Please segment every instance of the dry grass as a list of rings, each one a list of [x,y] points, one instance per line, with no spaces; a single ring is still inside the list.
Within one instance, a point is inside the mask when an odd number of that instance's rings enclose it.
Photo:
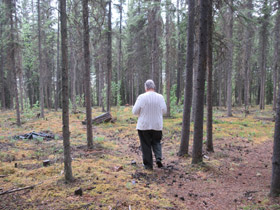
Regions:
[[[9,189],[38,184],[33,190],[16,193],[16,198],[11,195],[0,196],[0,207],[10,209],[19,205],[19,209],[130,209],[175,209],[188,209],[179,199],[175,200],[168,196],[166,185],[155,181],[162,171],[150,172],[144,171],[141,166],[139,154],[132,151],[139,146],[137,133],[135,129],[137,118],[131,115],[131,107],[113,107],[112,116],[118,119],[115,124],[109,123],[93,127],[95,148],[91,150],[86,150],[86,127],[80,123],[85,119],[85,114],[70,114],[71,143],[73,160],[72,165],[75,182],[68,184],[64,183],[63,164],[63,156],[61,112],[47,111],[45,119],[38,119],[31,115],[23,118],[24,124],[18,129],[15,124],[15,114],[10,111],[0,112],[0,175],[8,175],[4,178],[0,178],[0,188],[4,191]],[[225,117],[223,111],[219,110],[214,112],[214,140],[225,139],[233,139],[237,141],[246,141],[259,144],[272,139],[274,122],[256,119],[256,116],[272,117],[272,112],[268,111],[262,113],[252,109],[255,115],[250,115],[245,118],[242,113],[237,110],[233,117]],[[179,145],[181,128],[182,114],[178,113],[173,119],[164,119],[164,148],[165,158],[170,160],[177,159],[176,155]],[[219,174],[217,169],[221,164],[222,158],[227,158],[227,154],[220,152],[212,160],[208,162],[209,170],[194,169],[190,165],[190,159],[181,163],[183,169],[205,180],[209,172]],[[56,140],[48,141],[24,140],[14,140],[12,136],[35,131],[43,131],[48,130],[56,134]],[[132,175],[142,173],[155,179],[136,178]],[[75,196],[74,191],[80,187],[84,190],[84,196]],[[45,159],[51,159],[51,166],[43,167],[41,161]],[[93,108],[93,117],[100,115],[102,111],[98,108]],[[137,166],[130,164],[132,159],[137,159]],[[123,167],[118,172],[117,167]],[[14,167],[17,162],[17,168]]]

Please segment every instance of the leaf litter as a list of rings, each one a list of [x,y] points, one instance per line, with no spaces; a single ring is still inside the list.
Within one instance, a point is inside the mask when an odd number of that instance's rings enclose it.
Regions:
[[[179,145],[182,114],[177,114],[172,118],[164,119],[163,158],[164,167],[160,169],[156,168],[152,171],[143,170],[140,145],[135,127],[137,119],[131,115],[131,107],[113,108],[112,115],[117,117],[117,122],[94,126],[95,146],[93,150],[86,150],[86,129],[77,118],[84,119],[83,114],[70,114],[71,141],[73,161],[72,165],[75,182],[68,184],[64,182],[63,165],[63,145],[60,139],[42,142],[21,140],[15,140],[10,137],[31,129],[39,131],[50,130],[57,135],[62,136],[61,118],[58,112],[47,112],[45,117],[49,120],[39,119],[28,121],[19,129],[7,119],[12,119],[13,113],[7,111],[0,114],[0,120],[10,127],[8,134],[4,128],[0,126],[0,175],[5,175],[0,181],[1,191],[16,188],[24,187],[38,183],[42,183],[35,188],[0,196],[0,209],[70,209],[205,209],[275,209],[279,208],[279,199],[270,199],[268,196],[270,181],[272,145],[273,122],[266,120],[263,125],[264,118],[271,118],[268,112],[262,114],[262,119],[255,114],[254,110],[250,111],[250,115],[245,118],[238,109],[234,110],[234,117],[228,118],[223,110],[214,111],[214,145],[215,153],[204,152],[204,163],[195,166],[191,165],[191,153],[186,157],[180,157],[176,156]],[[47,167],[43,167],[41,161],[45,159],[49,159],[51,164]],[[101,109],[93,109],[93,117],[101,115]],[[75,190],[82,189],[82,196],[75,196]],[[191,139],[189,151],[191,151],[192,141]]]

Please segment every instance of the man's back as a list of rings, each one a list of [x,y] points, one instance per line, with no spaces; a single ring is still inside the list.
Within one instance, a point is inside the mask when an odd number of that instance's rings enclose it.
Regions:
[[[140,130],[162,130],[163,126],[163,122],[162,115],[167,112],[166,111],[166,105],[163,96],[153,91],[149,91],[145,93],[140,95],[139,96],[135,104],[132,111],[133,113],[134,114],[139,116],[137,125],[137,129]]]

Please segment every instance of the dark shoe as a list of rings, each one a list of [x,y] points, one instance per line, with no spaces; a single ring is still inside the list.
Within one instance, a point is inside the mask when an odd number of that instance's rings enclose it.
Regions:
[[[158,168],[162,168],[163,166],[162,162],[161,161],[157,161],[156,163],[158,167]]]
[[[143,164],[145,169],[148,170],[153,170],[153,167],[146,165]]]
[[[151,167],[143,167],[147,170],[152,171],[154,169]]]

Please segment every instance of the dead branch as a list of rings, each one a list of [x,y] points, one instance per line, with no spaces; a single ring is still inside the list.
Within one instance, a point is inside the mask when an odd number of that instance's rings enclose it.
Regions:
[[[0,194],[1,195],[7,194],[15,192],[29,189],[33,189],[36,185],[31,185],[33,186],[29,186],[21,188],[13,189],[2,192]]]

